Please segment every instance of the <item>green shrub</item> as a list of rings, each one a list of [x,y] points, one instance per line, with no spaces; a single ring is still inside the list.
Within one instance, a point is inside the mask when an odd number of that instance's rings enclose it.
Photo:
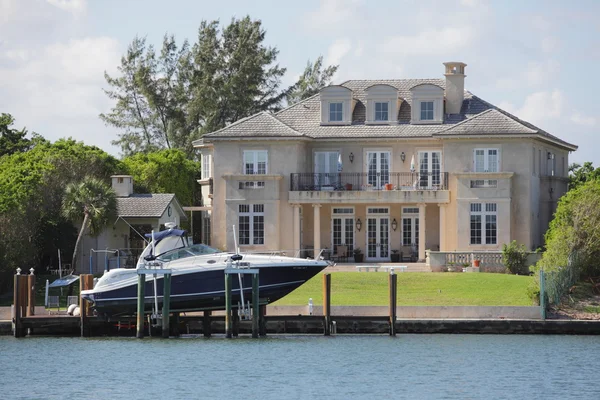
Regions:
[[[529,275],[529,269],[526,264],[527,250],[523,244],[518,244],[515,239],[509,244],[504,244],[502,252],[503,256],[503,262],[506,267],[510,273],[520,275]]]

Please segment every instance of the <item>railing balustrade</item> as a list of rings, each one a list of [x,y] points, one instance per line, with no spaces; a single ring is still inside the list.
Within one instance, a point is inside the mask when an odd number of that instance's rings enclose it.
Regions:
[[[380,190],[447,190],[448,184],[448,172],[436,172],[428,173],[416,172],[362,173],[341,172],[339,173],[292,173],[290,177],[290,191],[357,191]]]

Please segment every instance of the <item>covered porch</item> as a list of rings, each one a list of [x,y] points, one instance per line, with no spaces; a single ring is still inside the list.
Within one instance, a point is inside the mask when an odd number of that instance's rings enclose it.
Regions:
[[[358,203],[312,203],[308,204],[292,203],[293,215],[293,247],[297,249],[312,249],[316,255],[320,252],[339,263],[365,262],[370,263],[393,263],[425,262],[425,249],[439,250],[443,239],[446,204],[411,203],[413,204],[383,203],[364,204]],[[360,256],[355,258],[358,251],[362,254],[362,262]]]

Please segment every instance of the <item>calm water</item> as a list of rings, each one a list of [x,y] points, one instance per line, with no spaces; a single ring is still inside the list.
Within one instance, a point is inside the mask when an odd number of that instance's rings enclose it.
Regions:
[[[600,337],[572,336],[403,335],[396,336],[352,336],[326,337],[317,336],[274,336],[258,340],[243,337],[236,339],[189,337],[168,340],[123,338],[95,339],[65,338],[29,338],[18,340],[11,337],[0,337],[0,399],[7,399],[337,399],[600,399],[600,386],[597,382],[600,364]]]

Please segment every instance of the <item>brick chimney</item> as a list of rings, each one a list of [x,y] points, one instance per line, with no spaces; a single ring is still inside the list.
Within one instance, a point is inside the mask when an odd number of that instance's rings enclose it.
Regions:
[[[116,193],[117,197],[129,197],[133,192],[133,177],[129,175],[111,175],[112,183],[112,188]]]
[[[464,98],[464,81],[466,76],[464,70],[467,64],[460,62],[444,62],[446,82],[445,93],[446,106],[445,113],[448,114],[459,114],[461,109]]]

